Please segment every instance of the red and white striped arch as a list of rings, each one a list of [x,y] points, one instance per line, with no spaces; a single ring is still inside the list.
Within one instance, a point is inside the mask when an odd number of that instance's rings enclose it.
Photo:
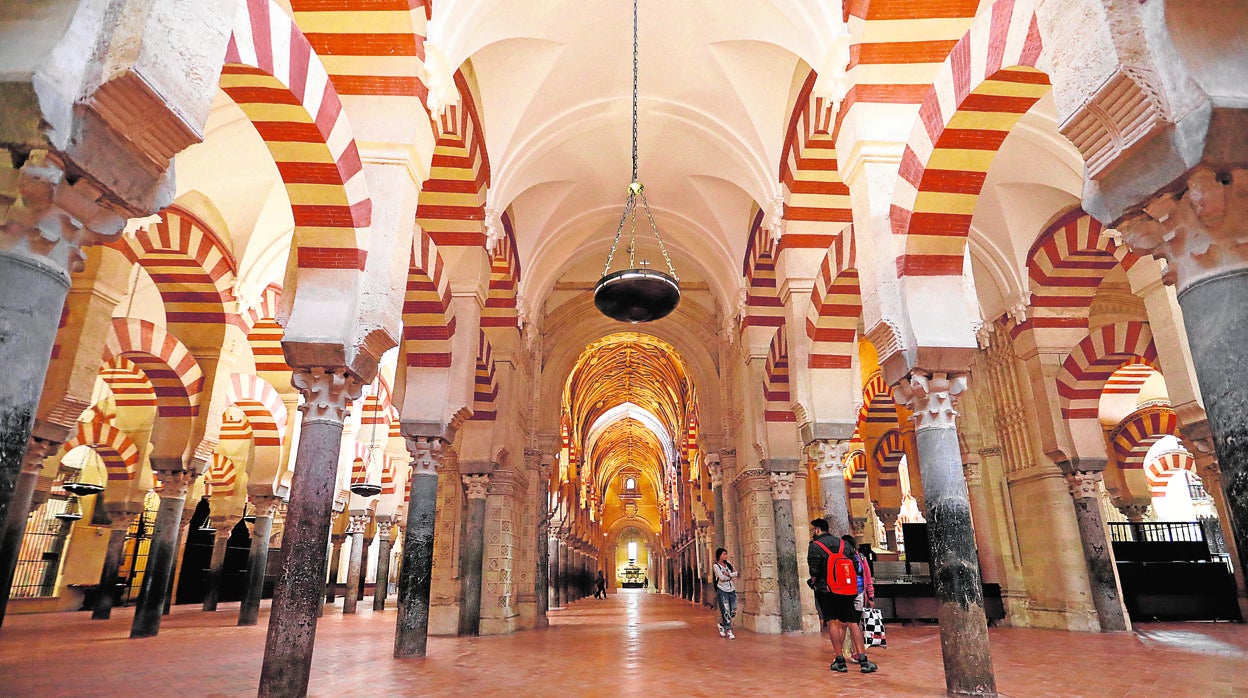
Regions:
[[[863,388],[863,403],[859,412],[859,419],[858,430],[865,434],[869,430],[879,434],[879,429],[886,429],[895,428],[898,423],[898,416],[891,389],[883,377],[881,371],[877,370],[868,377]]]
[[[1169,479],[1178,471],[1185,470],[1195,475],[1197,474],[1195,458],[1187,450],[1177,450],[1161,454],[1147,465],[1146,474],[1150,489],[1150,493],[1153,498],[1165,497]]]
[[[280,447],[283,441],[289,418],[287,409],[280,395],[274,387],[258,376],[238,373],[233,373],[231,377],[227,398],[229,402],[243,411],[252,429],[254,445],[257,449],[257,460],[280,457]],[[259,456],[261,448],[266,449],[266,456]]]
[[[150,382],[144,373],[135,364],[125,357],[118,356],[107,362],[99,369],[99,376],[109,388],[113,395],[116,407],[155,408],[157,403],[156,395]]]
[[[1113,373],[1107,380],[1102,395],[1121,395],[1131,397],[1138,397],[1144,384],[1152,377],[1161,374],[1149,364],[1140,362],[1132,362],[1124,365]]]
[[[517,304],[517,292],[520,279],[520,266],[511,217],[509,212],[504,212],[501,217],[501,224],[503,228],[503,237],[496,241],[491,259],[491,274],[485,304],[481,312],[480,323],[482,327],[505,327],[519,329],[519,322]]]
[[[99,455],[105,466],[107,481],[112,482],[130,482],[134,480],[139,468],[140,454],[137,445],[123,432],[112,424],[102,421],[79,421],[75,434],[64,446],[65,454],[80,446],[90,447]]]
[[[231,414],[231,411],[227,411],[223,414],[218,436],[220,444],[227,444],[231,442],[250,442],[253,438],[253,431],[245,413],[241,414]],[[256,462],[260,459],[253,458],[252,463]]]
[[[995,154],[1019,118],[1049,90],[1048,77],[1034,67],[1041,51],[1041,40],[1031,3],[1024,0],[997,0],[988,12],[982,13],[950,52],[921,105],[919,116],[902,158],[893,207],[890,215],[893,232],[905,236],[905,251],[897,260],[898,276],[929,276],[960,275],[970,223],[987,173]]]
[[[244,111],[270,150],[286,188],[295,222],[294,241],[295,264],[300,269],[364,270],[372,207],[359,153],[345,110],[326,70],[302,31],[273,0],[245,0],[245,8],[237,13],[220,80],[221,89]]]
[[[422,109],[428,93],[424,78],[425,39],[432,6],[431,0],[371,0],[364,4],[356,0],[291,0],[290,4],[296,21],[319,56],[339,94],[414,98],[413,108]]]
[[[859,448],[846,455],[847,492],[849,511],[852,518],[865,518],[870,510],[870,503],[868,495],[868,483],[869,479],[865,452]]]
[[[457,71],[454,78],[462,104],[449,106],[441,117],[435,121],[437,135],[430,176],[423,184],[417,211],[417,222],[440,247],[482,247],[486,246],[485,213],[486,193],[490,183],[490,166],[480,119],[473,96],[461,71]]]
[[[785,312],[783,302],[779,295],[775,267],[778,250],[770,232],[762,227],[764,213],[760,210],[756,212],[751,225],[749,242],[746,250],[742,273],[745,278],[747,288],[746,303],[740,327],[742,331],[751,327],[778,327],[784,324]]]
[[[806,326],[807,335],[811,342],[809,365],[815,369],[850,369],[856,348],[857,328],[862,309],[858,272],[854,267],[856,258],[852,224],[835,236],[822,262],[813,288]]]
[[[497,416],[497,409],[496,402],[498,394],[498,388],[495,372],[495,365],[492,355],[492,348],[483,330],[479,330],[479,348],[476,364],[474,380],[474,395],[472,421],[494,421]]]
[[[1158,440],[1165,436],[1179,437],[1178,419],[1174,410],[1168,407],[1156,406],[1141,409],[1127,416],[1109,435],[1109,440],[1120,468],[1135,470],[1143,469],[1148,451]]]
[[[789,360],[786,329],[782,323],[776,330],[771,343],[765,367],[763,390],[765,402],[764,421],[769,422],[796,422],[796,416],[793,410],[790,386]]]
[[[449,368],[452,360],[451,342],[456,330],[455,319],[450,307],[449,278],[437,244],[422,231],[414,238],[403,310],[403,355],[407,366],[413,368]]]
[[[902,434],[896,429],[890,429],[879,440],[873,449],[872,460],[878,470],[878,483],[881,488],[897,488],[900,493],[899,463],[905,454],[905,449]]]
[[[237,471],[235,465],[231,459],[219,453],[213,452],[206,474],[206,483],[208,487],[208,496],[216,498],[229,498],[235,494],[237,482]]]
[[[1031,315],[1016,331],[1029,327],[1042,328],[1086,327],[1089,307],[1097,289],[1108,273],[1117,266],[1129,271],[1140,258],[1124,246],[1117,245],[1112,238],[1103,235],[1103,225],[1080,208],[1075,208],[1058,218],[1038,237],[1028,254],[1027,265],[1031,294]]]
[[[289,384],[292,369],[286,362],[281,344],[284,334],[284,328],[276,321],[282,289],[278,284],[269,284],[262,293],[260,302],[248,311],[244,319],[246,324],[248,342],[252,351],[257,375],[273,385],[285,386]]]
[[[778,178],[787,191],[784,213],[786,230],[782,245],[822,249],[830,246],[836,227],[804,225],[808,223],[851,223],[853,219],[849,191],[839,172],[834,137],[836,115],[834,102],[812,93],[818,75],[811,71],[799,92],[789,121]]]
[[[239,319],[230,306],[235,299],[233,289],[237,268],[231,252],[207,224],[189,212],[177,207],[171,207],[161,212],[157,222],[119,239],[111,245],[123,253],[130,261],[141,265],[151,277],[164,302],[166,323],[177,335],[187,337],[188,333],[201,334],[206,326],[234,323]]]
[[[200,368],[188,349],[175,337],[163,328],[145,320],[130,318],[113,318],[111,325],[111,331],[106,341],[103,360],[106,366],[119,357],[128,359],[142,371],[149,381],[157,399],[157,414],[161,419],[178,418],[193,418],[198,414],[202,387],[204,379]]]
[[[1134,321],[1106,325],[1090,332],[1071,352],[1064,361],[1057,377],[1057,387],[1063,416],[1068,419],[1096,419],[1098,415],[1100,398],[1109,378],[1122,366],[1133,363],[1156,364],[1157,353],[1148,324]]]

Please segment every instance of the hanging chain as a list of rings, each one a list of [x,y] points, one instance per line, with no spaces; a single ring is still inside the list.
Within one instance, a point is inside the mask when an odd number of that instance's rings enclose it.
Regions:
[[[633,74],[632,97],[632,174],[630,191],[634,193],[639,184],[638,173],[638,88],[639,64],[638,57],[639,53],[638,32],[638,10],[639,0],[634,0],[633,5]]]

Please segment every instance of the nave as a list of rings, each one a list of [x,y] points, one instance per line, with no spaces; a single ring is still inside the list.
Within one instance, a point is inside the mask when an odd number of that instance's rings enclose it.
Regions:
[[[936,625],[888,625],[888,648],[870,653],[882,668],[874,674],[833,675],[826,667],[832,653],[827,639],[810,634],[763,635],[739,628],[735,642],[716,636],[712,611],[666,594],[624,589],[604,601],[588,597],[549,611],[549,628],[500,636],[430,638],[427,656],[421,660],[392,659],[394,610],[377,612],[364,603],[356,615],[342,615],[340,601],[321,617],[310,685],[312,696],[661,696],[944,695]],[[145,695],[247,696],[256,692],[269,607],[265,602],[258,627],[235,627],[232,615],[238,604],[221,604],[219,613],[207,614],[190,607],[174,607],[159,637],[135,643],[125,640],[131,608],[116,609],[120,623],[91,623],[84,613],[12,617],[0,639],[0,694],[15,696],[131,696],[140,685]],[[999,691],[1006,696],[1227,696],[1248,694],[1248,629],[1240,624],[1148,624],[1131,633],[1080,635],[1077,643],[1064,631],[1022,628],[991,628],[990,633]],[[32,654],[47,658],[38,664],[27,660]]]

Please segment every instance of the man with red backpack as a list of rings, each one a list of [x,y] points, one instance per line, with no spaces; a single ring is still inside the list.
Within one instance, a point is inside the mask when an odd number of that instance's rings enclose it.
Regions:
[[[828,635],[837,654],[829,669],[842,673],[848,672],[846,660],[842,655],[846,629],[850,632],[855,660],[863,673],[874,673],[879,667],[868,660],[865,650],[862,630],[860,624],[863,605],[860,567],[856,566],[857,551],[847,547],[844,541],[828,533],[828,522],[821,517],[811,521],[811,542],[808,549],[808,564],[811,576],[807,583],[813,590],[821,622],[828,626]]]

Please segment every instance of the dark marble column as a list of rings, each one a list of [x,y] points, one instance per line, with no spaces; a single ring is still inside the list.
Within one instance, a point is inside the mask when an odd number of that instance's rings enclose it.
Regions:
[[[565,540],[559,540],[558,567],[560,571],[560,578],[558,588],[559,601],[558,606],[562,607],[566,607],[571,600],[569,595],[572,587],[571,581],[575,573],[569,564],[570,558],[568,544]]]
[[[548,593],[550,600],[550,609],[563,609],[563,601],[559,592],[563,574],[566,572],[561,569],[559,552],[560,546],[559,539],[552,535],[547,540],[547,556],[549,568],[549,588]]]
[[[296,368],[291,382],[303,395],[301,430],[292,483],[286,513],[281,570],[275,588],[269,621],[258,695],[278,697],[305,695],[307,691],[314,646],[317,617],[326,578],[326,553],[330,531],[335,482],[345,412],[349,402],[360,397],[363,382],[344,368]]]
[[[233,522],[228,521],[222,523],[215,533],[205,596],[202,605],[202,610],[216,612],[220,593],[221,581],[228,541],[232,532]]]
[[[536,515],[536,529],[535,592],[536,609],[535,614],[535,625],[540,628],[548,626],[549,590],[550,583],[549,568],[549,533],[548,490],[551,471],[551,464],[541,463],[538,470],[538,485],[535,493]]]
[[[126,536],[136,514],[127,512],[110,513],[110,534],[102,567],[98,592],[92,614],[92,620],[106,620],[110,618],[112,609],[118,599],[119,588],[118,577]],[[100,502],[95,506],[103,506]]]
[[[795,533],[792,506],[792,493],[795,477],[794,472],[771,472],[770,477],[774,521],[781,632],[801,631],[801,605]]]
[[[407,446],[412,458],[412,472],[401,569],[398,585],[398,614],[394,654],[396,658],[424,656],[426,652],[431,588],[437,499],[438,467],[445,442],[437,436],[407,436]]]
[[[31,436],[21,464],[21,471],[16,483],[7,517],[3,522],[4,526],[0,541],[0,625],[3,625],[16,568],[26,530],[39,472],[49,452],[54,452],[60,445]]]
[[[714,511],[712,515],[713,521],[713,535],[712,544],[714,548],[726,547],[726,514],[724,502],[723,481],[723,470],[719,453],[713,452],[705,456],[712,489]]]
[[[350,554],[347,575],[347,585],[344,595],[343,614],[355,614],[359,598],[358,594],[361,583],[364,560],[364,534],[367,527],[368,519],[367,513],[351,514],[346,532],[350,543]]]
[[[392,544],[391,537],[393,522],[388,518],[380,518],[376,521],[379,548],[377,560],[376,578],[373,600],[373,610],[378,611],[384,610],[388,591],[389,568]]]
[[[893,388],[895,397],[912,410],[925,496],[925,507],[941,636],[941,643],[947,691],[952,695],[995,696],[996,692],[968,492],[962,470],[962,460],[955,420],[954,397],[966,389],[966,375],[914,370]]]
[[[483,575],[485,509],[489,476],[485,474],[462,475],[467,495],[466,525],[461,547],[461,580],[463,599],[460,607],[459,636],[474,636],[479,634]]]
[[[1078,465],[1072,467],[1070,463],[1062,463],[1072,498],[1089,578],[1091,594],[1102,632],[1126,631],[1130,629],[1129,620],[1124,607],[1111,546],[1103,519],[1100,504],[1103,462],[1090,463],[1081,460]]]
[[[131,638],[151,637],[158,634],[177,555],[176,547],[187,492],[196,475],[193,471],[181,470],[177,471],[157,471],[153,473],[161,486],[160,503],[155,522],[145,570],[130,634]]]
[[[814,461],[820,484],[822,516],[829,524],[829,533],[837,537],[851,533],[849,505],[844,475],[845,471],[844,457],[849,447],[849,442],[829,439],[819,439],[808,444],[807,451]]]
[[[900,513],[900,508],[884,507],[876,506],[875,510],[885,533],[885,543],[889,551],[895,553],[899,551],[896,526]]]
[[[325,590],[325,604],[333,604],[336,599],[336,589],[340,575],[341,548],[349,536],[345,534],[332,534],[330,539],[329,568]]]
[[[248,564],[242,602],[240,608],[238,625],[243,626],[257,625],[260,605],[267,568],[274,509],[279,499],[273,496],[252,496],[250,499],[254,508],[255,521],[252,527]]]
[[[189,507],[183,506],[181,521],[178,532],[173,544],[175,552],[171,573],[165,595],[162,615],[170,615],[172,605],[177,589],[186,548],[189,540],[190,528],[190,523],[197,505]]]
[[[357,592],[357,602],[363,600],[365,595],[368,566],[368,562],[370,558],[370,551],[373,541],[368,535],[367,528],[366,529],[362,547],[362,559],[358,577]]]

